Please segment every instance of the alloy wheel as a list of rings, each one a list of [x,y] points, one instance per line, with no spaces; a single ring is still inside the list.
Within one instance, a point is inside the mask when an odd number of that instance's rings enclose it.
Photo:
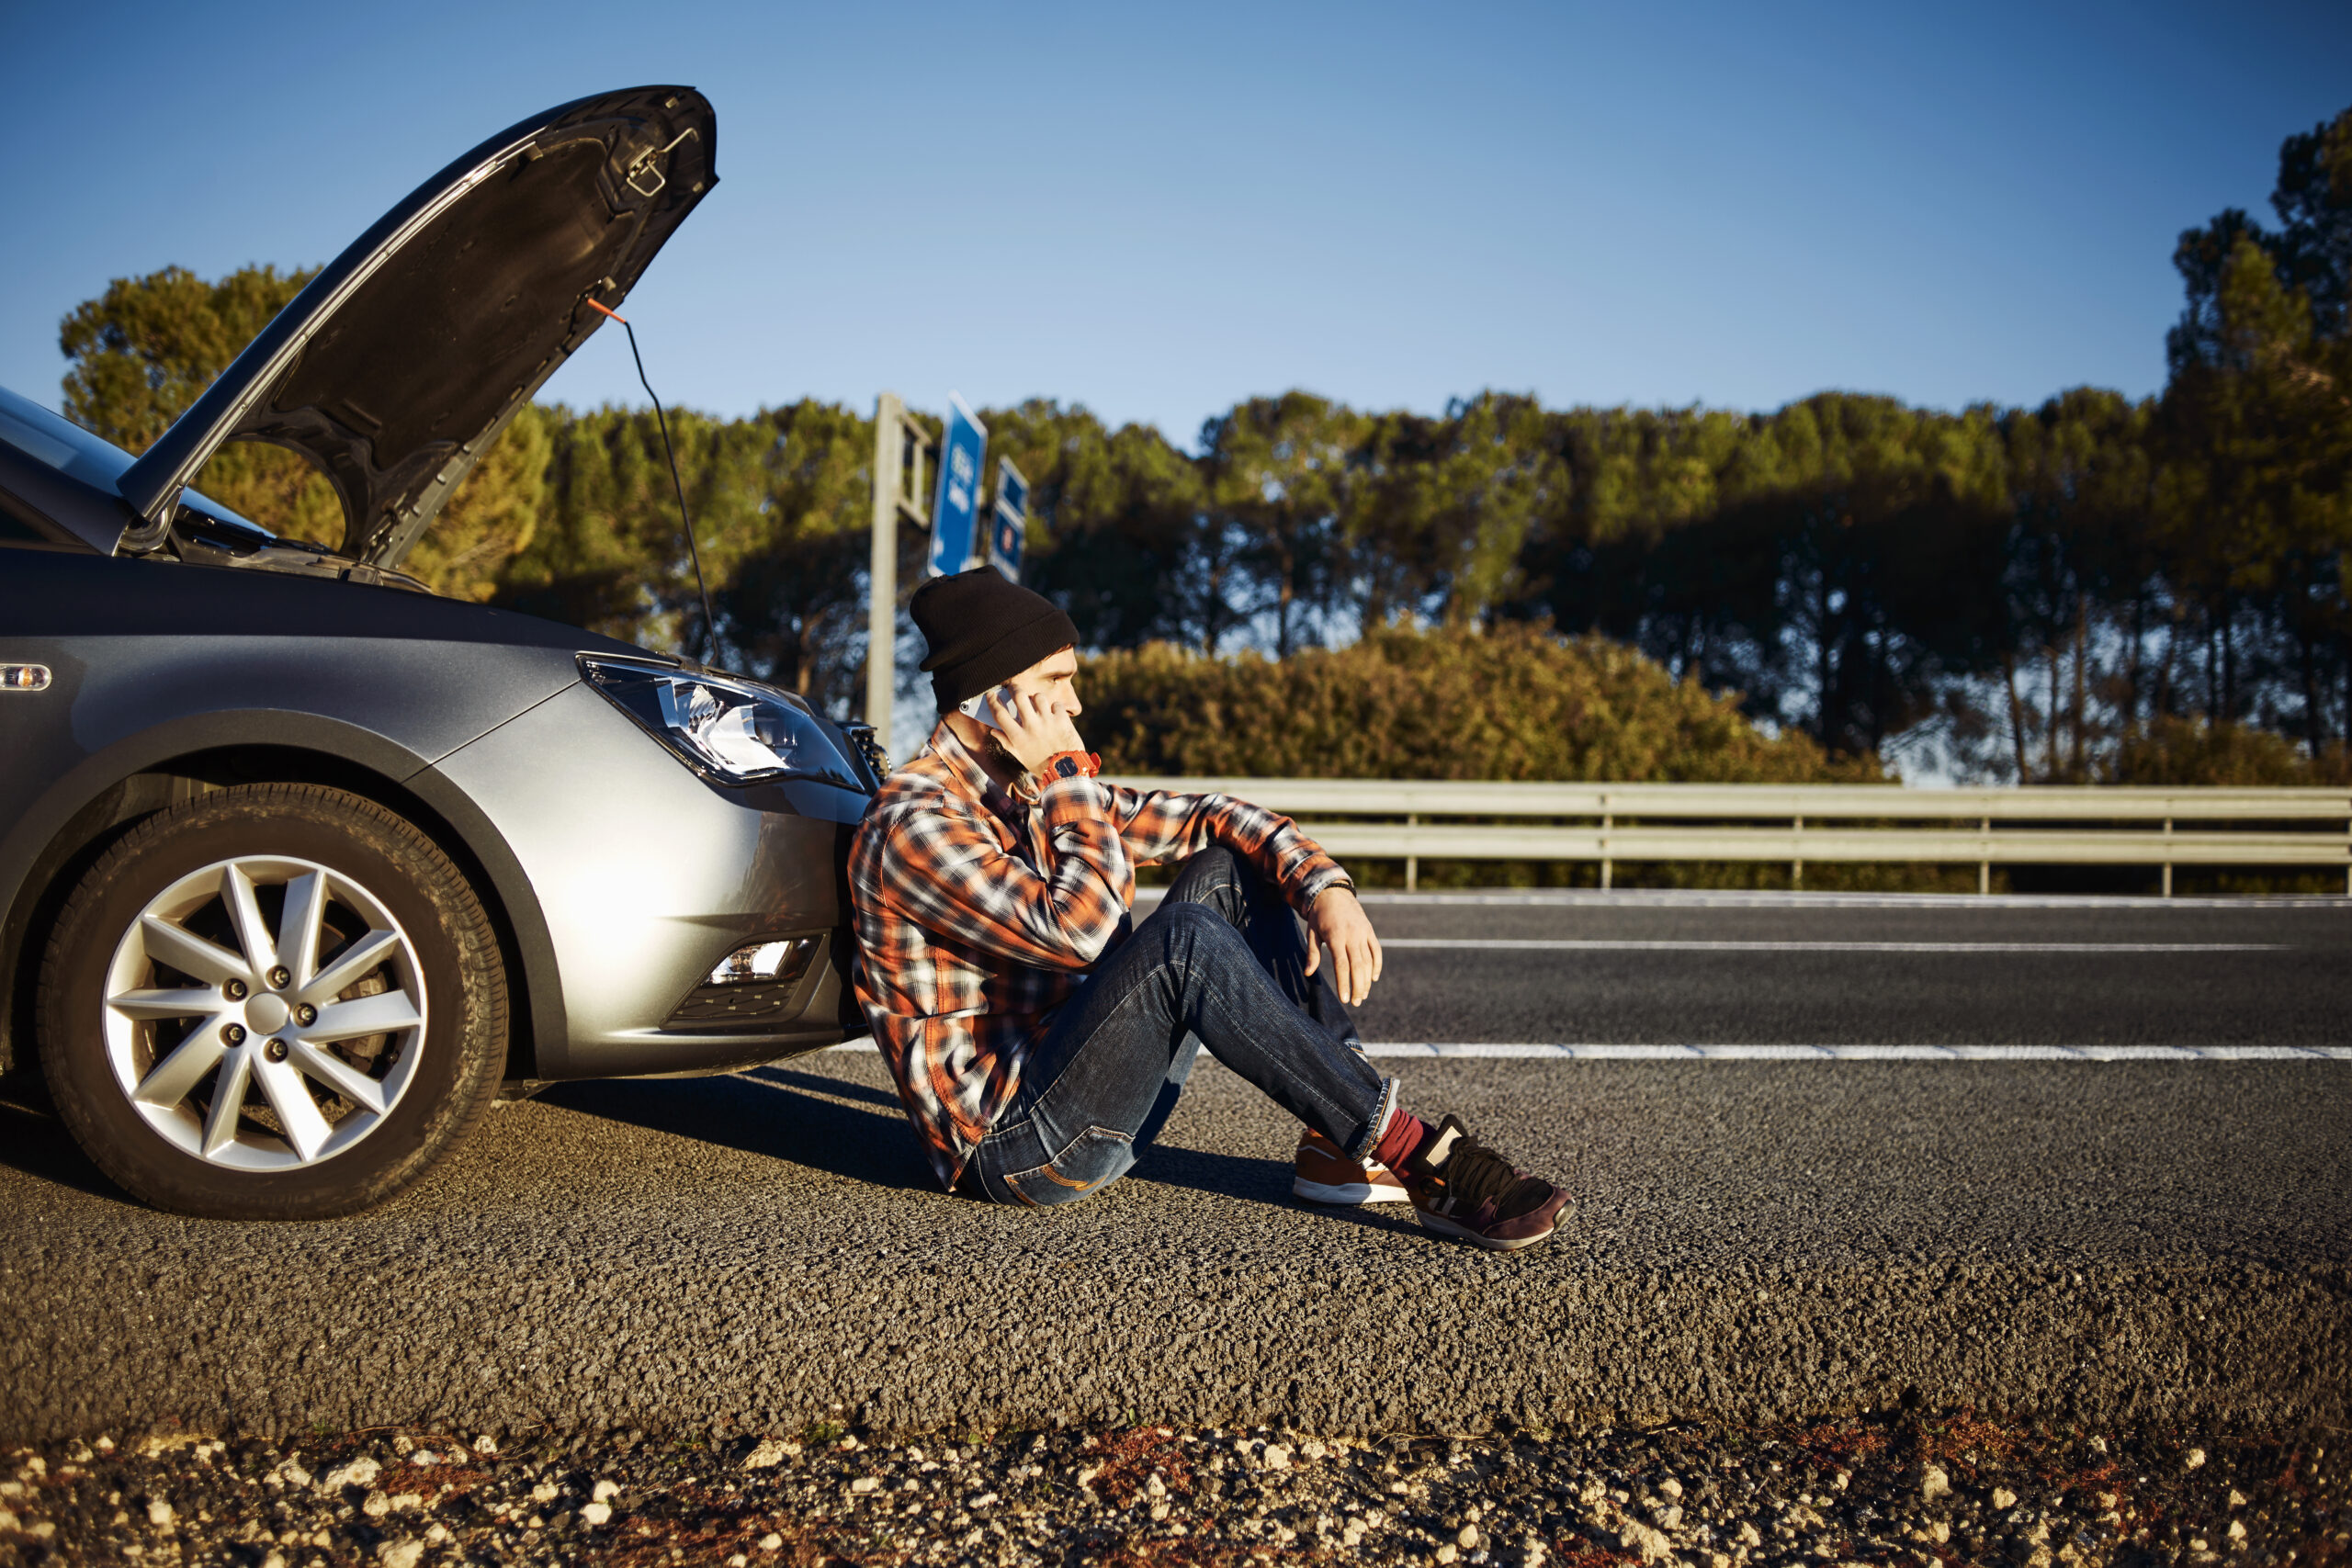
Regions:
[[[366,1139],[393,1111],[416,1076],[428,1012],[423,965],[413,942],[381,900],[347,874],[306,860],[241,856],[183,875],[147,902],[117,945],[105,985],[103,1031],[113,1076],[137,1114],[175,1147],[216,1166],[255,1171],[291,1170],[330,1159]]]

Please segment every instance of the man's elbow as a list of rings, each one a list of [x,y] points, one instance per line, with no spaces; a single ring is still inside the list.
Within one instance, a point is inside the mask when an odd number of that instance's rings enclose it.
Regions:
[[[1069,934],[1069,967],[1076,969],[1089,968],[1098,961],[1109,944],[1113,928],[1094,925],[1071,931]]]

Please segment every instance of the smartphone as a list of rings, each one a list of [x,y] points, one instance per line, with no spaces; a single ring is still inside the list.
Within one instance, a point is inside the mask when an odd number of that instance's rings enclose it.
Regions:
[[[959,704],[958,711],[989,728],[1001,729],[988,704],[989,693],[984,692]],[[995,689],[993,693],[1009,710],[1014,703],[1014,689],[1007,683]]]

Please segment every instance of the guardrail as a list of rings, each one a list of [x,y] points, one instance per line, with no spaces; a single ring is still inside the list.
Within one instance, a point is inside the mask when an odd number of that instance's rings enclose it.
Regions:
[[[1336,855],[1404,859],[1408,889],[1417,885],[1419,860],[1599,861],[1602,887],[1609,887],[1615,861],[1788,861],[1798,886],[1805,862],[1976,863],[1984,893],[1995,863],[2161,865],[2164,895],[2170,897],[2175,864],[2330,867],[2342,870],[2352,896],[2352,789],[2083,787],[1912,788],[1896,785],[1782,785],[1125,777],[1109,781],[1144,789],[1230,793],[1301,819],[1301,827]],[[1430,821],[1433,818],[1528,818],[1521,822]],[[2182,829],[2180,823],[2262,825]],[[2284,824],[2329,824],[2287,831]]]

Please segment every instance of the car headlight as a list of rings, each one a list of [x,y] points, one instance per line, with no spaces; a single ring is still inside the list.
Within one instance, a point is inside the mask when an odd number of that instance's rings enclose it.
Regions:
[[[798,777],[868,793],[856,767],[797,696],[751,682],[608,656],[582,654],[578,659],[584,679],[689,766],[707,776],[731,784]]]

